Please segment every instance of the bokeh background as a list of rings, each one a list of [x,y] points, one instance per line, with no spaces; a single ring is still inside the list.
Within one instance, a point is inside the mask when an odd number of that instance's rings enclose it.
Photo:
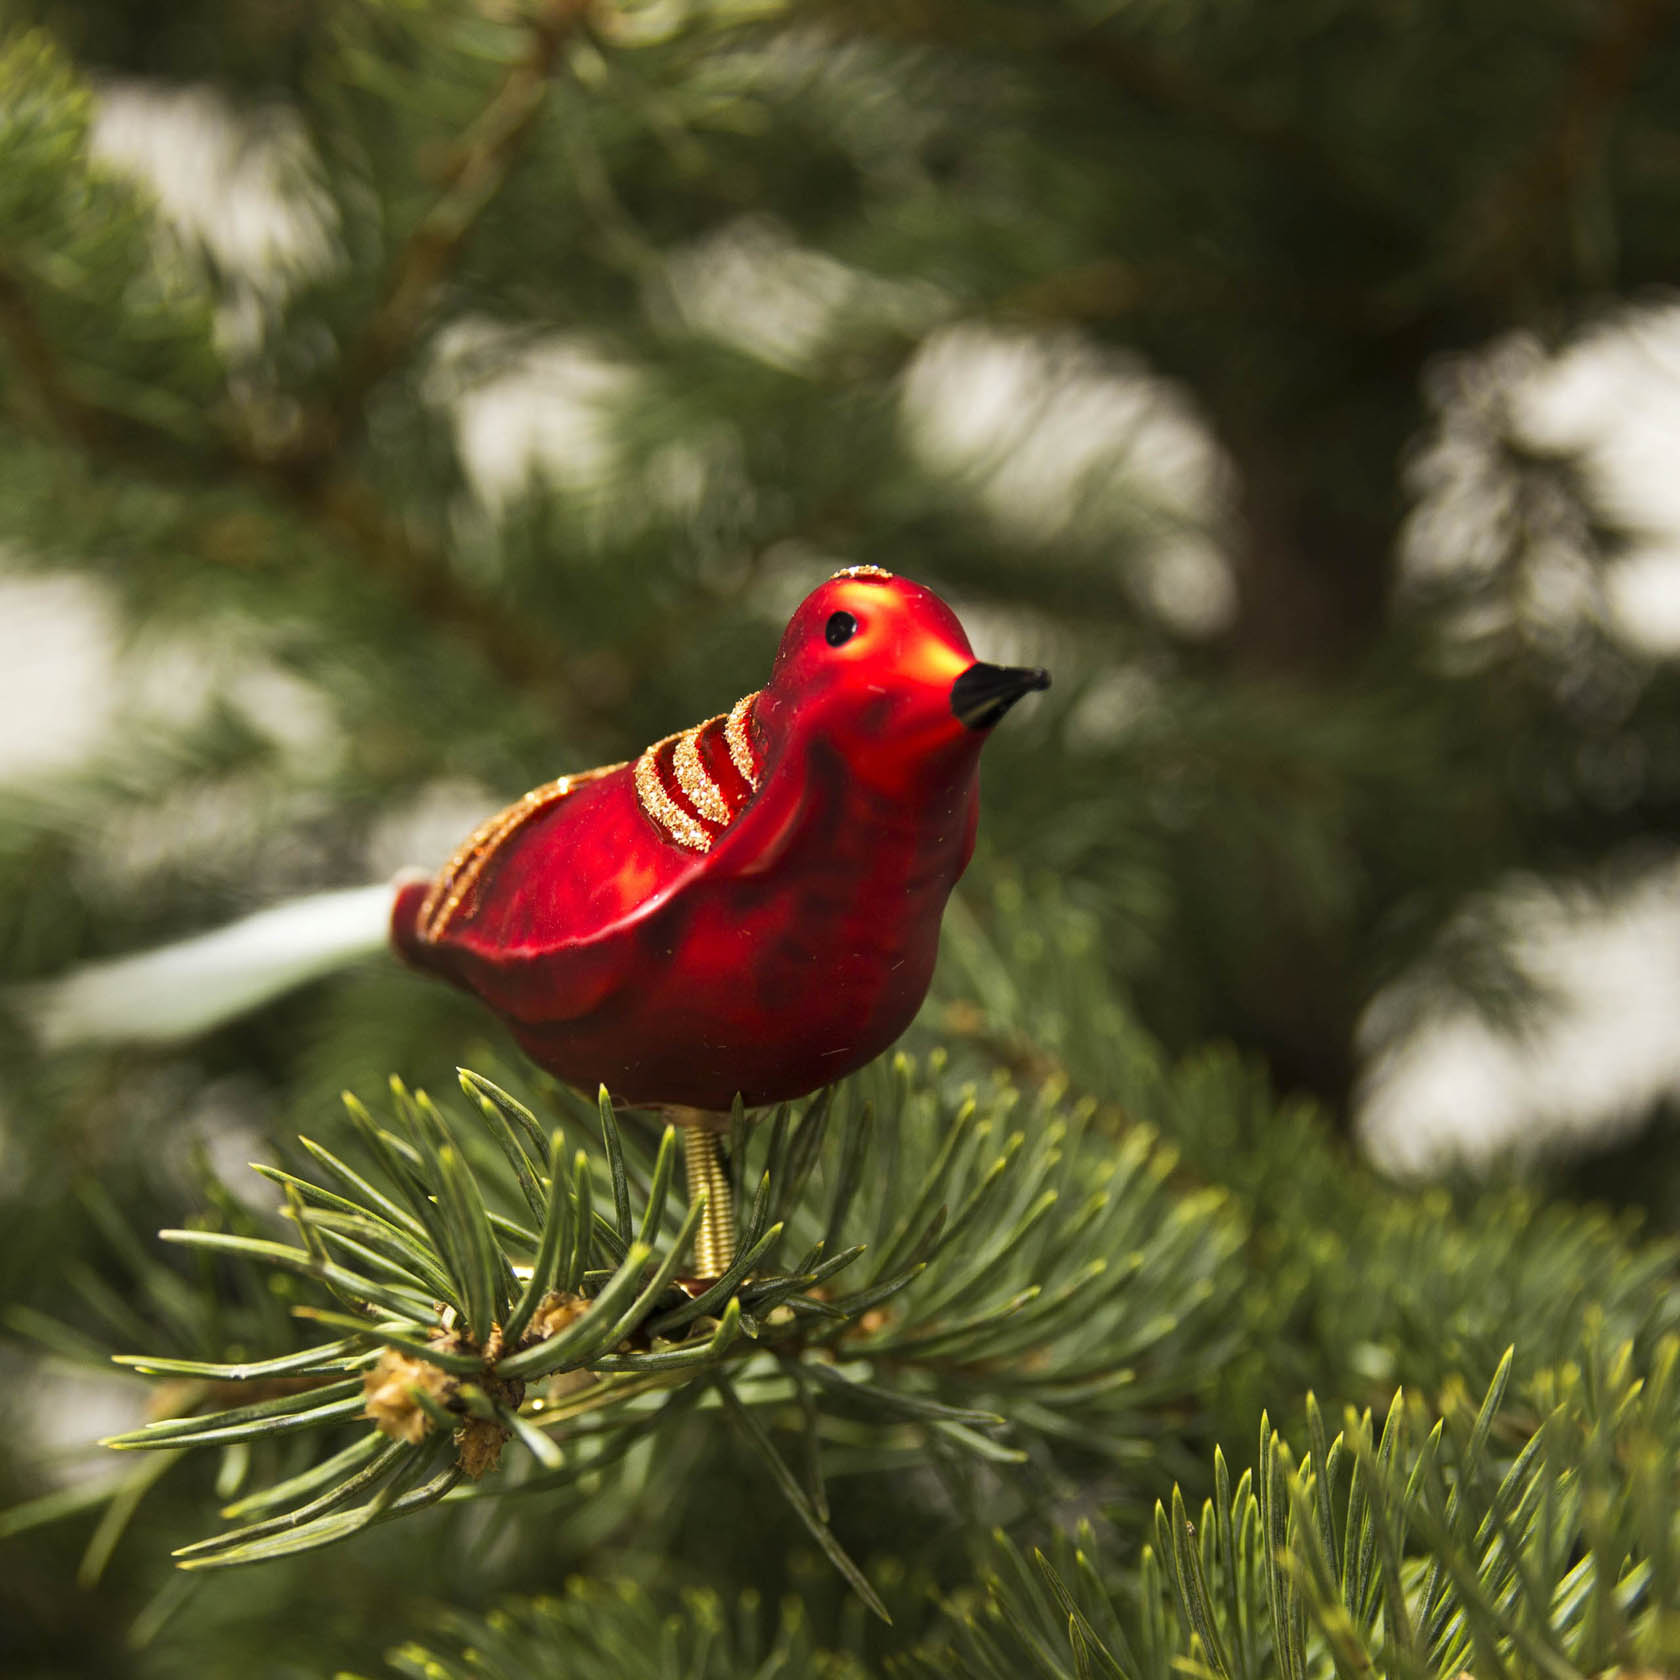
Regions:
[[[1521,1176],[1680,1224],[1680,301],[1680,34],[1668,0],[1286,0],[1266,6],[1184,0],[456,0],[183,0],[170,6],[13,0],[0,15],[0,977],[29,981],[306,892],[438,862],[489,809],[561,771],[623,757],[757,687],[791,603],[839,564],[880,563],[947,593],[983,658],[1050,665],[1057,681],[988,747],[982,847],[954,914],[1031,946],[1042,919],[1081,928],[1136,1021],[1174,1053],[1229,1040],[1393,1174]],[[243,1191],[242,1163],[394,1070],[423,1086],[512,1053],[475,1006],[377,962],[172,1051],[42,1059],[9,1022],[0,1067],[0,1295],[28,1313],[53,1309],[66,1266],[115,1277],[112,1233],[178,1221],[205,1154]],[[5,1350],[19,1491],[76,1485],[90,1434],[133,1417],[137,1401],[17,1344]],[[942,980],[920,1036],[986,1034],[986,999]]]

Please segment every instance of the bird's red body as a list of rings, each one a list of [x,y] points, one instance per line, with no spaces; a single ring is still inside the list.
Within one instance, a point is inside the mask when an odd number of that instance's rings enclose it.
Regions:
[[[628,1101],[726,1111],[738,1092],[749,1106],[796,1096],[840,1077],[882,1052],[909,1024],[931,981],[942,909],[972,853],[978,814],[978,761],[987,726],[955,715],[952,686],[978,667],[956,616],[926,588],[861,567],[817,588],[789,622],[768,686],[723,717],[652,747],[638,762],[569,777],[537,790],[477,832],[436,881],[404,887],[393,911],[393,939],[407,959],[474,991],[502,1016],[538,1064],[585,1089],[602,1083]],[[997,673],[1017,677],[1014,695],[1047,680],[1041,673]]]

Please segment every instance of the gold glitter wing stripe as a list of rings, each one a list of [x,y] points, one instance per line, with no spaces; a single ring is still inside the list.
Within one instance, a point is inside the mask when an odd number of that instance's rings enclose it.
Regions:
[[[657,753],[678,737],[667,737],[646,750],[636,762],[633,777],[636,793],[645,813],[677,844],[702,853],[709,851],[713,838],[703,825],[677,804],[665,789],[657,767]]]
[[[681,791],[701,817],[720,825],[727,825],[732,815],[729,806],[701,760],[699,745],[700,734],[721,719],[714,718],[679,735],[674,749],[673,771]]]
[[[636,762],[632,779],[643,811],[673,842],[696,852],[709,852],[714,837],[709,829],[670,795],[658,770],[658,756],[668,745],[673,748],[672,771],[681,792],[705,821],[726,828],[737,814],[704,764],[699,745],[701,736],[721,721],[731,762],[750,790],[757,790],[760,775],[747,724],[758,695],[757,691],[737,702],[725,719],[719,716],[653,744]]]
[[[441,938],[488,862],[503,843],[534,816],[584,784],[606,776],[624,767],[622,762],[561,777],[526,793],[522,798],[481,824],[458,849],[434,880],[423,902],[417,919],[418,937],[432,943]]]
[[[756,790],[759,779],[759,772],[749,734],[748,722],[753,704],[759,696],[757,692],[738,701],[728,715],[725,727],[725,738],[731,761],[750,788]]]

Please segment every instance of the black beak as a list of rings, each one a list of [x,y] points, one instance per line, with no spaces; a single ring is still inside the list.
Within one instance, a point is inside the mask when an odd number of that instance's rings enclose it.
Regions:
[[[1028,692],[1047,690],[1051,684],[1050,674],[1043,668],[1000,667],[977,662],[956,679],[951,691],[950,701],[952,712],[961,723],[972,729],[987,729],[996,724],[1014,704]]]

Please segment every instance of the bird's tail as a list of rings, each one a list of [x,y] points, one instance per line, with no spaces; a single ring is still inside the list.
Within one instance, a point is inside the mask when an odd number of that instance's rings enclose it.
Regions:
[[[56,980],[13,988],[4,995],[45,1049],[128,1041],[170,1042],[189,1039],[249,1011],[295,987],[389,945],[391,908],[404,878],[384,884],[318,893],[257,913],[218,930],[149,952],[83,966]]]

